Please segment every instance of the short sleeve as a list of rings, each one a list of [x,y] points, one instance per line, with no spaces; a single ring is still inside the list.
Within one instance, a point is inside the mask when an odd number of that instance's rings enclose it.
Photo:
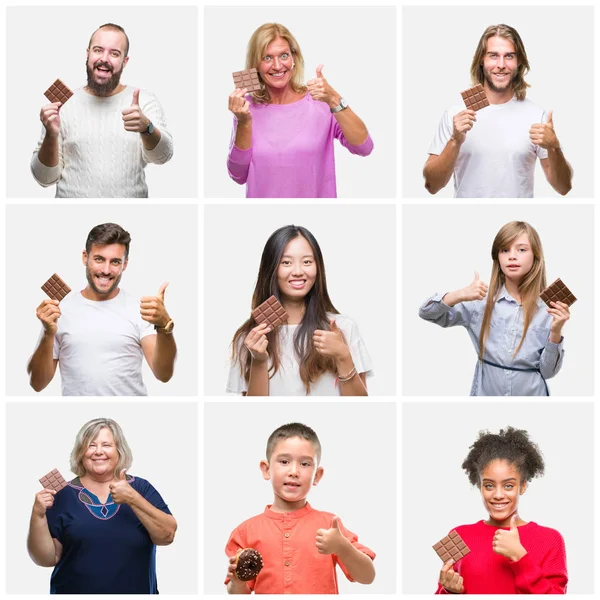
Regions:
[[[227,557],[235,556],[239,550],[243,549],[248,547],[246,533],[244,525],[243,523],[232,532],[226,545],[225,552]],[[253,591],[256,580],[246,581],[249,588]],[[229,583],[230,579],[227,575],[224,583],[225,585]]]
[[[334,315],[330,314],[329,318],[335,320],[338,326],[341,330],[349,347],[354,365],[358,373],[365,373],[367,377],[372,377],[374,373],[371,359],[365,344],[361,336],[357,325],[351,318],[340,315]]]
[[[248,391],[248,385],[242,373],[240,361],[240,351],[242,343],[240,339],[238,350],[236,353],[236,358],[230,360],[230,367],[226,390],[227,394],[242,395]]]
[[[141,478],[133,477],[133,480],[130,481],[130,485],[146,500],[156,508],[167,514],[171,515],[172,514],[159,492],[147,481]]]
[[[358,541],[358,536],[343,526],[343,521],[340,528],[345,538],[349,540],[356,549],[365,554],[373,561],[377,555],[372,550]],[[336,554],[333,554],[335,563],[339,565],[346,578],[352,582],[356,581],[351,576],[346,566],[340,561]]]
[[[141,340],[149,335],[155,334],[156,332],[152,324],[141,319],[140,318],[138,325],[139,339]]]
[[[538,145],[535,145],[535,149],[537,157],[540,159],[544,159],[548,158],[548,153],[547,149],[545,149]],[[544,110],[542,114],[541,120],[540,122],[545,124],[548,120],[548,111]],[[561,148],[562,150],[562,145]]]
[[[451,136],[453,127],[452,122],[453,119],[451,115],[450,111],[446,110],[441,119],[437,130],[428,150],[428,154],[433,155],[440,155],[442,151],[443,151]]]

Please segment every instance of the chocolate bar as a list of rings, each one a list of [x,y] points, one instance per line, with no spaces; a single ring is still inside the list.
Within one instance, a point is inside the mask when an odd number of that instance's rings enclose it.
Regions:
[[[73,94],[71,89],[58,78],[44,93],[51,103],[57,102],[61,102],[63,105]]]
[[[57,469],[53,469],[53,470],[41,478],[39,480],[43,488],[55,490],[57,492],[58,492],[65,488],[68,484]]]
[[[465,103],[467,109],[471,109],[475,111],[490,105],[489,101],[481,84],[478,84],[473,87],[461,92],[461,95]]]
[[[248,92],[260,91],[261,87],[257,69],[253,68],[252,69],[235,72],[233,74],[233,79],[236,89],[246,88]]]
[[[271,329],[273,329],[281,325],[287,321],[289,317],[288,314],[279,302],[274,295],[273,295],[252,311],[252,316],[259,325],[266,322]]]
[[[432,547],[444,563],[451,559],[452,559],[456,562],[468,554],[471,551],[456,531],[452,531],[445,537]]]
[[[71,288],[56,274],[54,274],[40,287],[51,299],[61,301],[67,294],[71,292]]]
[[[559,277],[541,293],[540,298],[551,308],[550,302],[557,302],[559,301],[571,306],[577,299],[562,281]]]

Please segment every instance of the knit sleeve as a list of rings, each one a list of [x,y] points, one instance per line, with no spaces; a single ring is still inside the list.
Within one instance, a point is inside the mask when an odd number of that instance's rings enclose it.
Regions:
[[[162,107],[154,95],[142,89],[140,95],[140,107],[145,116],[153,123],[154,127],[160,131],[161,137],[157,145],[151,150],[147,150],[142,146],[142,155],[143,159],[146,163],[163,164],[169,161],[173,155],[173,139],[167,128],[166,118]]]
[[[227,168],[230,178],[241,186],[247,182],[250,164],[252,159],[252,147],[245,150],[239,148],[235,145],[235,141],[237,126],[237,119],[234,117],[233,125],[227,161]]]
[[[518,561],[509,563],[515,577],[515,585],[517,593],[530,594],[565,594],[567,589],[568,577],[566,563],[566,554],[563,537],[557,532],[552,529],[552,536],[548,541],[549,548],[539,565],[528,553]]]
[[[343,133],[342,130],[334,116],[332,114],[332,119],[334,119],[334,135],[346,149],[348,149],[350,153],[360,156],[368,156],[372,151],[374,147],[373,141],[368,133],[365,141],[358,145],[353,145],[348,142]]]
[[[42,131],[40,139],[31,159],[30,164],[31,171],[36,181],[43,187],[48,187],[58,182],[61,178],[63,166],[64,166],[62,148],[62,135],[59,135],[58,146],[59,159],[57,165],[53,167],[49,167],[43,164],[39,159],[39,151],[45,138],[46,130],[42,125]]]

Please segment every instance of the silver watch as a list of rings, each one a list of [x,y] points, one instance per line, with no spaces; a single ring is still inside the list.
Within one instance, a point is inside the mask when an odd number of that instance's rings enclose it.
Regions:
[[[347,108],[348,104],[344,98],[340,98],[340,103],[339,105],[335,107],[330,109],[331,114],[332,113],[337,113]]]

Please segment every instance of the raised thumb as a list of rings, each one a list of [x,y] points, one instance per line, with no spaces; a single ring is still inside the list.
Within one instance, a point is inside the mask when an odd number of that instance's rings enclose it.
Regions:
[[[517,525],[516,525],[518,517],[517,513],[515,513],[511,518],[510,525],[511,531],[517,530]]]
[[[161,285],[158,292],[158,296],[164,301],[165,291],[169,284],[169,282],[165,282],[161,284]]]
[[[474,282],[480,281],[480,276],[478,272],[476,271],[474,271]]]
[[[550,123],[548,124],[553,125],[553,109],[549,110],[547,117],[547,123]]]
[[[341,521],[338,516],[334,516],[332,519],[332,528],[334,528],[338,530],[339,532],[340,528]]]
[[[340,331],[335,320],[331,318],[330,323],[330,327],[332,332]]]
[[[126,480],[126,470],[128,469],[122,469],[120,472],[119,479],[123,481]]]
[[[316,73],[317,77],[318,78],[322,77],[322,71],[324,67],[324,65],[323,64],[319,64],[316,69]]]
[[[139,107],[139,95],[140,91],[139,89],[135,89],[133,93],[133,96],[131,106],[138,105]]]

